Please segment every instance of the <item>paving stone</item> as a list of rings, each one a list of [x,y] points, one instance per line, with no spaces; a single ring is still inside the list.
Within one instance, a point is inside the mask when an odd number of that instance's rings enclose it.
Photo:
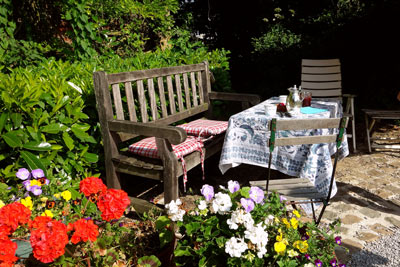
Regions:
[[[393,193],[385,190],[380,189],[376,191],[375,194],[384,199],[387,199],[393,195]]]
[[[400,227],[400,220],[397,219],[393,217],[385,217],[384,219],[389,222],[393,224],[394,226],[399,227]]]
[[[372,170],[367,171],[367,175],[369,175],[373,177],[377,176],[381,176],[382,174],[383,173],[378,171],[374,169]]]
[[[360,209],[359,212],[370,218],[376,218],[380,217],[381,213],[380,212],[367,207],[364,207]]]
[[[338,212],[333,211],[329,210],[326,210],[323,215],[323,218],[329,220],[334,220],[338,218],[339,218],[339,216]]]
[[[374,234],[369,232],[361,232],[358,236],[359,239],[364,241],[367,242],[371,242],[376,240],[379,239],[379,235]]]
[[[341,222],[344,224],[354,224],[359,222],[363,220],[359,217],[354,215],[346,215],[345,217],[341,219]]]
[[[339,230],[339,233],[345,234],[349,233],[349,228],[341,226]]]
[[[354,209],[355,208],[351,206],[351,205],[343,203],[342,203],[338,205],[334,208],[340,211],[341,212],[349,211]]]
[[[337,257],[340,263],[345,264],[350,260],[351,256],[350,252],[349,252],[343,247],[340,246],[335,248],[335,254]]]
[[[377,223],[376,223],[373,225],[369,226],[369,230],[370,228],[371,230],[376,232],[381,235],[388,235],[394,233],[391,230],[381,224]]]
[[[354,240],[350,239],[342,239],[342,246],[347,247],[345,248],[349,249],[349,253],[352,254],[362,249],[364,245]]]

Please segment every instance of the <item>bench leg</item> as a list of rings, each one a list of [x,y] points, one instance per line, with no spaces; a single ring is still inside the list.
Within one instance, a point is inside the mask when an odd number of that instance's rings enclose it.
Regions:
[[[179,196],[178,191],[178,179],[177,175],[178,161],[174,153],[173,152],[171,144],[166,139],[156,138],[156,143],[159,154],[163,162],[164,169],[163,173],[164,193],[164,203],[167,204],[174,200],[178,199]]]
[[[370,132],[369,125],[369,121],[368,116],[366,113],[365,116],[366,130],[367,138],[368,150],[370,154],[372,152],[371,147]]]
[[[354,98],[352,98],[350,99],[351,103],[351,109],[352,119],[351,117],[352,123],[351,122],[352,126],[352,135],[353,149],[353,153],[355,153],[357,151],[356,146],[356,137],[355,126],[355,122],[354,105]]]

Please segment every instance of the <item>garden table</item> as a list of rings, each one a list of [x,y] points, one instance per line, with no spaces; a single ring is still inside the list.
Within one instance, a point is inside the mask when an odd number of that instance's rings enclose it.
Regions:
[[[268,141],[269,137],[268,124],[272,118],[285,119],[297,119],[330,118],[341,117],[343,113],[342,104],[340,100],[313,99],[311,107],[326,110],[321,112],[313,114],[291,114],[291,117],[281,117],[279,113],[273,116],[265,114],[265,104],[278,104],[278,97],[273,97],[268,100],[230,117],[228,126],[220,158],[219,167],[222,173],[243,163],[253,165],[264,167],[268,167],[269,154]],[[276,148],[272,155],[271,168],[279,171],[288,175],[303,178],[308,178],[316,187],[321,192],[328,192],[329,182],[333,168],[331,158],[336,150],[335,144],[315,144],[313,145],[285,146]],[[290,131],[284,131],[277,133],[281,135],[294,136],[317,135],[330,130],[326,129],[318,129],[316,130]],[[345,134],[342,145],[339,150],[339,159],[346,157],[349,153],[347,137]],[[333,197],[337,192],[336,183],[334,182],[331,196]],[[311,210],[309,206],[303,205],[307,213]]]

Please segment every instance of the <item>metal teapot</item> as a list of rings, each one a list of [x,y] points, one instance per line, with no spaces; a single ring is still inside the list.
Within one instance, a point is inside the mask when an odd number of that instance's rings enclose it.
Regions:
[[[291,111],[295,112],[299,112],[301,107],[302,107],[302,102],[304,97],[302,92],[301,89],[301,85],[298,89],[295,84],[294,87],[292,87],[288,88],[289,92],[289,94],[287,98],[286,105],[288,111],[291,112]]]

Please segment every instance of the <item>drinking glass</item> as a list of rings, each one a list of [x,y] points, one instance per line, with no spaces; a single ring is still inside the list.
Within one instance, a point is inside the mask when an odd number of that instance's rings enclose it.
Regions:
[[[303,94],[303,99],[302,106],[304,107],[311,106],[312,94],[312,93],[308,91],[304,91]]]

